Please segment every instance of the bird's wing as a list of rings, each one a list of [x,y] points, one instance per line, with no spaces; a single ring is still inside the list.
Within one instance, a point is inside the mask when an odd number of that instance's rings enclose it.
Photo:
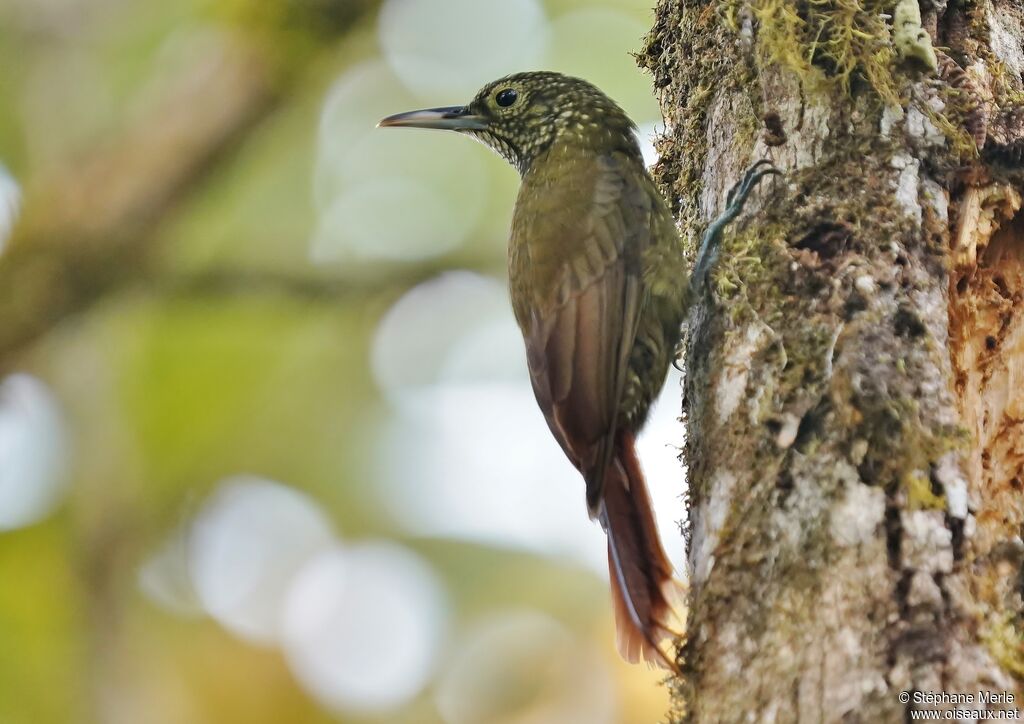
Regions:
[[[539,404],[555,437],[586,480],[588,506],[592,516],[597,515],[606,470],[613,452],[618,412],[644,299],[641,258],[651,238],[651,197],[634,162],[615,155],[573,159],[571,178],[545,186],[543,200],[531,207],[536,222],[521,230],[530,236],[525,242],[535,281],[516,311],[524,332],[531,380]]]

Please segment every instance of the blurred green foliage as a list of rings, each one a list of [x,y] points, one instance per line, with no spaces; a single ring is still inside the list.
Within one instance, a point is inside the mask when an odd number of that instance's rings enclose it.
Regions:
[[[0,349],[0,371],[27,371],[47,383],[61,402],[73,440],[70,492],[64,504],[43,521],[0,536],[0,724],[393,721],[439,721],[430,688],[385,718],[333,713],[300,687],[281,652],[240,641],[208,618],[165,610],[139,590],[139,570],[168,537],[189,520],[219,480],[244,471],[277,480],[311,496],[347,539],[394,537],[425,557],[450,592],[455,633],[479,618],[508,608],[540,609],[598,648],[620,685],[620,705],[608,721],[652,721],[668,699],[654,687],[658,674],[624,666],[615,658],[605,582],[575,561],[464,541],[416,538],[383,511],[376,490],[378,431],[395,412],[374,382],[369,350],[381,315],[411,286],[448,268],[466,268],[498,278],[504,273],[504,235],[517,179],[498,159],[487,159],[488,205],[467,243],[420,263],[312,263],[309,244],[318,223],[313,195],[320,117],[331,86],[348,68],[377,56],[377,3],[370,0],[7,0],[0,8],[0,161],[19,182],[24,200],[21,222],[0,260],[0,272],[24,280],[58,255],[62,271],[116,265],[119,273],[94,285],[62,284],[59,274],[31,295],[0,299],[0,326],[31,319],[33,332]],[[651,15],[646,0],[550,0],[545,9],[552,19],[573,10],[598,10],[585,32],[604,33],[619,25],[625,36],[577,36],[553,55],[566,70],[587,72],[590,63],[607,64],[609,81],[643,122],[656,119],[656,104],[626,53],[637,46]],[[218,73],[254,89],[228,104],[196,90]],[[505,707],[528,709],[536,691],[517,692],[510,680]],[[163,188],[159,170],[178,164]],[[163,161],[141,164],[147,148]],[[170,149],[146,145],[176,138]]]

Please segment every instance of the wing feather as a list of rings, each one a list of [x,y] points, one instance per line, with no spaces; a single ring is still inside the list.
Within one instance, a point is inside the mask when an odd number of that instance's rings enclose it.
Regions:
[[[526,341],[531,380],[539,404],[555,437],[586,480],[588,506],[593,517],[598,511],[606,471],[613,453],[620,404],[643,306],[641,257],[651,238],[651,200],[631,162],[615,155],[582,160],[592,167],[572,175],[590,184],[589,195],[581,187],[546,188],[542,203],[548,216],[540,226],[546,229],[519,241],[528,245],[525,258],[554,268],[549,280],[531,286],[524,309],[518,304],[517,312]]]

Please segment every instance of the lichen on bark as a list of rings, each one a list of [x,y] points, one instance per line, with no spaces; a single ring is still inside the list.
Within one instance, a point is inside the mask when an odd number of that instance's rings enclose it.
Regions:
[[[1024,523],[1024,392],[1024,329],[1018,306],[1024,291],[1024,217],[1018,212],[1024,180],[1013,122],[1024,87],[1024,14],[1005,1],[924,2],[900,9],[903,28],[892,27],[897,0],[732,0],[663,2],[639,62],[652,73],[667,121],[656,172],[689,241],[720,211],[726,190],[752,160],[768,157],[784,171],[725,240],[710,301],[692,311],[687,337],[685,403],[691,593],[683,677],[674,683],[676,721],[904,721],[908,704],[899,701],[899,692],[1022,691],[1021,528]],[[933,68],[923,47],[941,48]]]

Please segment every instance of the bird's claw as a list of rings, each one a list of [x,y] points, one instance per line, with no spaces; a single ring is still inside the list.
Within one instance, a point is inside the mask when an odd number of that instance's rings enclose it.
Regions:
[[[676,346],[672,358],[671,364],[677,371],[681,372],[685,371],[682,365],[683,363],[683,357],[685,352],[683,340],[681,340]]]
[[[781,175],[781,171],[772,165],[771,161],[762,159],[747,169],[742,178],[728,192],[725,211],[708,226],[702,238],[695,265],[693,278],[696,285],[703,290],[707,290],[707,277],[717,257],[719,244],[725,227],[739,216],[743,209],[747,199],[762,178],[768,175]]]
[[[763,176],[771,174],[782,174],[779,170],[773,166],[771,161],[767,159],[761,159],[745,171],[743,177],[733,185],[727,195],[727,199],[726,203],[727,209],[732,207],[736,198],[737,191],[740,193],[739,203],[741,208],[737,212],[742,209],[745,199]],[[766,166],[770,167],[762,171],[760,170]]]

